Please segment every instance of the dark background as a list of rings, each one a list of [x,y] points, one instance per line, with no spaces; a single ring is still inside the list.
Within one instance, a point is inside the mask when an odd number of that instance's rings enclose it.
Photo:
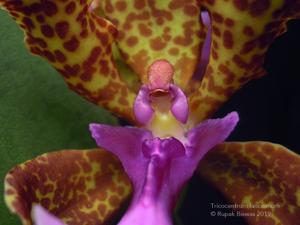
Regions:
[[[265,63],[265,68],[268,72],[267,76],[250,82],[239,91],[218,111],[214,117],[221,117],[232,111],[237,111],[240,117],[240,121],[237,127],[228,140],[231,141],[248,141],[255,140],[268,141],[283,145],[291,150],[300,154],[300,138],[299,134],[300,124],[300,33],[300,20],[293,20],[288,22],[288,32],[277,38],[268,51]],[[237,217],[213,217],[209,215],[211,210],[210,203],[212,202],[222,204],[228,203],[225,199],[219,192],[197,177],[194,177],[189,185],[186,198],[180,211],[180,215],[184,225],[246,225],[245,221],[241,218]],[[222,213],[227,211],[222,209]]]

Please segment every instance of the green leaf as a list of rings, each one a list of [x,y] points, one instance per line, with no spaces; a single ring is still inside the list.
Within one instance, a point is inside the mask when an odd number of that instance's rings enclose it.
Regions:
[[[58,76],[56,71],[49,66],[46,61],[36,57],[32,57],[25,48],[23,41],[23,33],[5,11],[0,10],[0,34],[1,38],[0,47],[0,125],[0,155],[1,159],[0,168],[0,175],[2,183],[0,186],[0,192],[3,193],[3,183],[5,174],[15,165],[23,162],[43,153],[60,149],[78,148],[90,148],[96,146],[90,136],[88,129],[88,124],[92,122],[116,124],[116,120],[108,113],[96,106],[87,102],[76,94],[69,91],[64,83],[62,78]],[[0,202],[0,218],[1,224],[12,225],[20,225],[18,219],[9,213],[3,201],[3,195],[1,195]]]

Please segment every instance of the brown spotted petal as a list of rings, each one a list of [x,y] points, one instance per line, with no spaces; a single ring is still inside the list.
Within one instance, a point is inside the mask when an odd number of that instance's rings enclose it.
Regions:
[[[233,203],[251,206],[247,208],[244,206],[237,207],[238,211],[249,214],[245,218],[250,225],[264,225],[268,224],[281,225],[300,225],[300,156],[279,145],[266,142],[248,142],[240,143],[225,143],[218,146],[213,150],[209,152],[205,158],[201,161],[198,173],[214,186],[215,186]]]
[[[206,7],[210,13],[212,22],[212,38],[210,60],[204,77],[200,87],[193,95],[190,100],[191,104],[191,109],[195,117],[196,121],[202,120],[211,116],[223,102],[227,100],[234,92],[247,82],[252,79],[260,77],[266,73],[263,68],[264,58],[267,50],[276,37],[284,32],[286,21],[291,18],[295,18],[300,16],[300,0],[230,0],[205,0],[199,1],[199,5]]]
[[[160,1],[150,0],[105,0],[100,2],[102,11],[117,27],[119,31],[118,41],[118,45],[126,61],[134,70],[140,76],[143,83],[147,83],[147,68],[155,61],[161,59],[167,59],[174,67],[175,75],[174,79],[176,84],[184,89],[195,70],[198,60],[205,35],[205,27],[199,22],[200,14],[200,9],[195,0],[190,1],[174,0],[164,0]]]
[[[32,223],[30,216],[31,208],[34,203],[38,203],[50,212],[64,221],[67,225],[83,225],[81,224],[98,225],[104,223],[111,219],[113,214],[115,214],[128,199],[131,191],[131,187],[128,179],[122,169],[122,166],[116,158],[106,151],[97,149],[91,150],[66,150],[45,154],[15,167],[6,175],[5,182],[5,199],[6,203],[12,212],[17,214],[21,219],[23,225],[31,225]]]
[[[65,81],[70,88],[93,103],[101,105],[110,110],[129,120],[133,120],[131,106],[135,96],[120,78],[114,63],[112,53],[112,44],[117,35],[117,30],[114,25],[108,21],[93,14],[88,9],[91,0],[83,0],[79,1],[69,0],[56,0],[52,1],[48,0],[0,0],[0,6],[4,7],[16,21],[24,31],[26,44],[28,48],[33,54],[38,55],[48,60],[51,65],[62,74]]]

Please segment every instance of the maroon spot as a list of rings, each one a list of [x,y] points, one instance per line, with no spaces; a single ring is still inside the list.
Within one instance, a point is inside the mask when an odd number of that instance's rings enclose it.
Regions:
[[[234,55],[233,60],[234,63],[239,67],[244,69],[249,70],[251,69],[251,65],[246,62],[238,55]]]
[[[118,31],[114,26],[110,25],[108,27],[109,34],[110,33],[114,36],[112,37],[117,37],[118,35]]]
[[[55,50],[54,53],[57,60],[58,61],[62,63],[66,61],[66,58],[64,54],[59,50]]]
[[[44,199],[41,200],[41,205],[45,208],[49,208],[51,203],[50,199],[48,198]]]
[[[11,14],[10,12],[11,16],[15,18],[19,18],[21,16],[15,12],[11,12]]]
[[[32,14],[36,14],[42,11],[42,5],[39,3],[34,3],[26,7],[22,7],[24,8],[22,10],[24,14],[30,16]],[[12,2],[11,0],[10,2]]]
[[[91,19],[89,19],[89,25],[92,32],[95,30],[95,24],[93,20]]]
[[[86,29],[82,30],[80,33],[80,37],[85,38],[88,36],[88,30]]]
[[[218,68],[220,72],[222,72],[224,76],[225,74],[225,82],[226,84],[230,84],[234,81],[235,75],[226,65],[222,64],[220,64]]]
[[[65,65],[64,68],[69,75],[71,76],[75,76],[79,73],[80,69],[80,68],[79,64],[76,64],[72,66],[68,65]]]
[[[64,48],[68,50],[69,51],[74,52],[79,46],[79,42],[75,36],[74,35],[71,39],[63,44]]]
[[[253,36],[254,34],[254,29],[253,31],[252,27],[248,26],[245,26],[243,30],[243,33],[248,36]]]
[[[104,27],[106,27],[107,23],[104,19],[100,18],[96,18],[96,22],[97,22],[99,26]]]
[[[55,30],[57,34],[61,39],[65,38],[69,30],[69,23],[65,21],[60,22],[56,23],[55,28]]]
[[[266,11],[270,6],[270,1],[268,0],[255,0],[252,4],[251,2],[250,9],[250,14],[253,16],[259,16],[263,14],[265,10]]]
[[[36,44],[43,48],[46,48],[47,46],[47,44],[43,39],[39,38],[35,38],[31,36],[29,36],[27,40],[28,43],[32,44]]]
[[[71,14],[75,11],[76,7],[76,3],[72,1],[73,2],[71,2],[66,6],[65,11],[67,14]]]
[[[22,21],[22,23],[27,27],[25,28],[29,29],[29,32],[32,28],[36,28],[35,27],[31,19],[27,17],[24,17]]]
[[[36,47],[31,47],[30,50],[31,53],[38,55],[42,55],[42,50],[41,52],[40,48]]]
[[[80,22],[85,16],[85,12],[83,11],[81,11],[78,15],[76,19],[76,21]]]
[[[126,44],[131,47],[137,44],[138,42],[138,38],[134,36],[132,36],[128,37],[128,39],[126,40]]]
[[[184,8],[184,12],[186,15],[193,16],[197,16],[199,11],[199,10],[196,6],[192,5],[185,5]]]
[[[88,19],[84,18],[80,21],[82,27],[85,28],[87,27],[87,20]]]
[[[226,26],[230,27],[234,26],[234,20],[230,19],[231,18],[227,18],[225,21]]]
[[[122,11],[126,10],[127,6],[127,3],[123,1],[118,1],[115,6],[116,9],[120,11]]]
[[[248,0],[234,0],[234,2],[233,0],[234,4],[237,8],[237,9],[242,10],[242,11],[247,9],[248,5]]]
[[[58,9],[55,3],[52,2],[47,0],[44,0],[42,4],[43,4],[43,8],[46,15],[50,17],[54,16],[58,11]]]
[[[137,0],[134,1],[134,6],[136,9],[140,9],[144,8],[146,4],[145,5],[145,1]]]
[[[100,63],[100,72],[105,75],[106,74],[110,73],[109,72],[109,69],[108,64],[106,60],[100,60],[99,65]]]
[[[43,15],[38,15],[36,18],[38,22],[43,23],[45,22],[45,19]]]
[[[96,68],[94,67],[90,67],[86,69],[85,70],[80,76],[80,77],[83,81],[87,81],[91,80],[92,76],[96,71]]]
[[[54,30],[48,25],[46,24],[41,26],[41,31],[44,36],[49,37],[49,38],[54,36]]]
[[[230,49],[233,47],[233,37],[230,31],[226,30],[225,29],[223,36],[223,43],[225,47],[225,48]]]
[[[212,16],[215,22],[216,21],[218,23],[222,23],[224,19],[225,18],[221,17],[223,16],[217,13],[213,13]]]
[[[217,60],[218,59],[218,55],[216,51],[214,50],[212,50],[212,55],[213,59]]]
[[[255,40],[251,40],[253,41],[249,41],[244,44],[242,50],[241,49],[240,54],[246,54],[250,52],[255,47],[257,43]]]
[[[44,49],[43,54],[50,62],[55,62],[55,57],[50,51],[46,50],[45,51]]]
[[[212,26],[213,32],[215,35],[220,37],[221,35],[220,29],[218,27],[214,26]]]
[[[215,4],[215,0],[206,0],[207,3],[211,5]]]
[[[84,70],[86,70],[90,67],[95,63],[96,63],[97,60],[101,53],[101,48],[99,47],[95,47],[91,52],[87,60],[85,62],[84,60],[83,66]]]
[[[150,47],[154,50],[158,51],[163,49],[165,48],[167,44],[161,37],[156,37],[158,38],[154,38],[150,40]],[[178,44],[180,43],[184,43],[184,42],[183,38],[179,37],[176,39],[175,37],[174,41],[177,45],[178,42]]]
[[[102,45],[106,46],[108,43],[108,35],[106,33],[98,31],[96,31],[96,35],[101,41]]]

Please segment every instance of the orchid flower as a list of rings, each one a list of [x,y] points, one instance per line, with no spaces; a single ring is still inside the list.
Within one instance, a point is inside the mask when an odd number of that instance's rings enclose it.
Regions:
[[[238,1],[216,0],[196,1],[131,1],[13,0],[0,0],[0,6],[7,10],[24,31],[26,44],[31,53],[44,57],[63,77],[69,88],[90,101],[114,113],[140,128],[119,128],[92,124],[91,129],[98,144],[107,150],[66,150],[45,154],[12,169],[6,177],[5,184],[6,203],[12,212],[18,214],[24,224],[32,224],[31,214],[37,224],[64,224],[46,211],[60,218],[68,225],[109,223],[120,209],[125,207],[132,191],[126,171],[133,185],[134,192],[130,207],[121,221],[143,220],[143,214],[150,218],[153,214],[162,218],[163,224],[170,224],[170,214],[180,189],[196,168],[197,163],[209,149],[227,137],[237,121],[234,113],[223,119],[206,121],[232,94],[249,81],[264,75],[263,62],[266,51],[274,39],[285,31],[285,23],[291,18],[299,18],[299,1]],[[272,209],[272,218],[246,218],[249,224],[297,224],[300,213],[300,182],[299,177],[300,157],[281,146],[267,142],[221,143],[201,161],[198,173],[216,187],[232,202],[239,203],[281,204],[280,208]],[[162,89],[172,100],[166,114],[146,101],[158,89]],[[167,60],[173,67],[162,78],[151,65],[159,60]],[[185,174],[170,171],[182,171],[180,161],[185,162],[189,148],[198,153],[196,158],[188,157],[192,165]],[[209,129],[218,123],[228,125],[223,132],[211,134]],[[141,207],[143,201],[150,201],[150,212]],[[201,150],[198,145],[210,143],[210,138],[218,139]],[[164,182],[170,184],[170,190],[163,186]],[[36,203],[42,205],[46,210],[38,206],[31,207]],[[121,161],[123,165],[109,151],[114,153]],[[135,163],[139,165],[140,170],[135,170]],[[126,153],[132,144],[131,154]],[[172,73],[173,82],[167,77]],[[158,106],[164,106],[165,98]],[[126,157],[135,157],[133,161]],[[254,209],[242,209],[247,212]],[[150,171],[145,173],[145,167]]]

